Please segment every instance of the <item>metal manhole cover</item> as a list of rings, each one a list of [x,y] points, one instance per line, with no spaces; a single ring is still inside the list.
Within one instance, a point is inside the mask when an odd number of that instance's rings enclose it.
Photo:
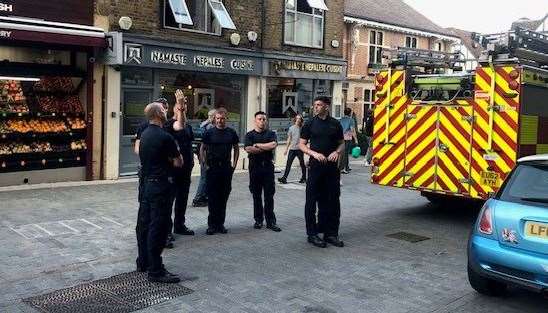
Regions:
[[[399,232],[387,235],[386,236],[388,237],[401,240],[407,241],[413,243],[415,243],[431,239],[431,238],[406,232]]]
[[[101,313],[124,313],[142,309],[174,298],[192,293],[193,290],[177,284],[168,284],[150,283],[147,279],[145,273],[131,272],[61,290],[54,291],[50,293],[25,299],[23,301],[43,312],[54,313],[71,313],[75,312],[84,313],[100,312]]]

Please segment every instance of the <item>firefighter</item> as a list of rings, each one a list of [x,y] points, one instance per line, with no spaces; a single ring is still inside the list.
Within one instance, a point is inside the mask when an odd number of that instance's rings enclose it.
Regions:
[[[276,232],[282,231],[276,224],[276,218],[274,212],[274,198],[275,189],[273,153],[277,146],[277,137],[275,133],[267,128],[267,118],[266,113],[259,111],[255,113],[255,128],[246,134],[245,141],[245,150],[249,155],[249,167],[250,183],[249,187],[253,197],[254,215],[255,222],[254,229],[261,229],[263,226],[263,220],[266,220],[266,227]],[[264,192],[264,206],[263,203],[263,190]]]
[[[145,129],[140,138],[139,153],[141,164],[142,193],[137,225],[136,229],[138,245],[138,259],[137,263],[139,271],[148,271],[148,280],[153,282],[176,283],[180,281],[179,277],[168,272],[164,267],[162,263],[161,253],[165,246],[169,231],[171,210],[169,173],[173,167],[181,168],[183,164],[183,159],[172,136],[162,129],[167,119],[166,111],[161,103],[150,103],[145,109],[145,113],[150,125]]]
[[[340,173],[338,167],[338,162],[344,150],[344,140],[341,124],[334,118],[329,115],[329,109],[331,102],[329,97],[320,96],[314,99],[313,108],[315,116],[306,122],[302,129],[299,147],[304,153],[310,156],[309,167],[309,176],[307,181],[305,211],[306,230],[308,238],[308,242],[317,247],[324,248],[329,244],[342,248],[344,244],[338,237],[340,214]],[[324,233],[323,239],[318,236],[319,233]]]
[[[226,214],[226,206],[231,190],[231,183],[234,171],[237,165],[239,154],[239,138],[236,131],[226,125],[227,112],[224,108],[216,109],[215,116],[215,127],[208,129],[203,137],[203,142],[200,148],[201,162],[205,163],[207,169],[206,176],[206,190],[208,198],[208,212],[209,210],[207,235],[212,235],[216,233],[226,234],[228,231],[224,225]],[[233,158],[231,163],[231,153]]]
[[[191,181],[191,174],[194,163],[192,148],[192,144],[194,137],[191,125],[187,123],[186,116],[187,105],[185,96],[181,90],[176,90],[175,95],[177,100],[173,110],[174,115],[172,119],[166,123],[165,130],[173,136],[178,146],[184,161],[184,166],[181,168],[174,168],[172,172],[173,181],[172,182],[172,197],[174,204],[174,209],[173,232],[180,235],[194,235],[194,232],[185,225],[185,215],[187,207],[188,198]]]

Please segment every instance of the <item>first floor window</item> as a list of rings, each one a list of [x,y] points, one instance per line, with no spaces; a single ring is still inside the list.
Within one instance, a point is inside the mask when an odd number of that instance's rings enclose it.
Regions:
[[[417,48],[417,39],[416,37],[406,36],[405,41],[405,47],[408,48]]]
[[[286,0],[285,11],[285,27],[284,42],[287,44],[310,47],[321,48],[323,47],[324,28],[324,12],[326,8],[324,2],[317,0],[313,1],[309,0]]]
[[[369,63],[372,64],[382,64],[382,52],[384,41],[384,33],[380,31],[378,31],[372,30],[371,32],[370,30],[369,49]]]
[[[236,28],[230,16],[223,3],[219,0],[164,0],[164,5],[163,9],[164,17],[164,27],[185,30],[191,30],[215,34],[220,34],[223,28],[232,29]]]

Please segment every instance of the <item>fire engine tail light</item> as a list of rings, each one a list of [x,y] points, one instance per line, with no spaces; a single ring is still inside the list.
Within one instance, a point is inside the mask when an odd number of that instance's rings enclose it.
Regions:
[[[492,214],[490,206],[484,205],[483,211],[480,220],[479,225],[479,229],[478,227],[479,232],[485,234],[490,235],[493,233],[492,218]]]
[[[509,88],[513,90],[518,90],[520,85],[517,81],[511,81],[509,84]]]

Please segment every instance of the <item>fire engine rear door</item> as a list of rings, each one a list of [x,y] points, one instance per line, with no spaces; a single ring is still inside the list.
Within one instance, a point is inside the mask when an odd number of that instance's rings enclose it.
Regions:
[[[470,191],[470,173],[472,128],[473,126],[473,110],[472,106],[441,106],[439,110],[438,135],[436,170],[436,189],[453,193],[468,195]]]
[[[412,104],[408,106],[406,114],[405,167],[403,175],[405,178],[404,186],[408,187],[422,189],[434,189],[435,183],[435,167],[437,139],[437,125],[439,110],[437,106],[425,104]]]

